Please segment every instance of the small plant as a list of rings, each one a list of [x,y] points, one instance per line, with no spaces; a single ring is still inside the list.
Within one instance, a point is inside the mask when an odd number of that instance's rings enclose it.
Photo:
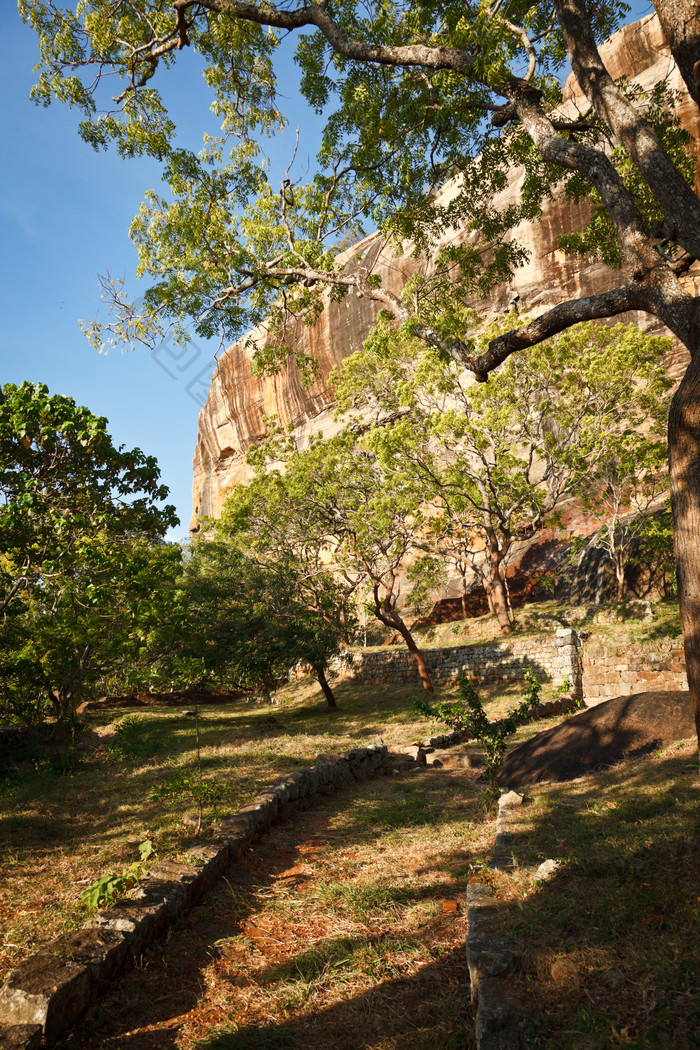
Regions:
[[[414,706],[419,713],[433,717],[441,723],[455,729],[468,732],[470,737],[474,738],[484,750],[485,769],[489,783],[488,795],[496,799],[499,794],[498,776],[505,754],[508,740],[520,726],[527,722],[540,703],[541,684],[533,672],[527,669],[524,674],[525,688],[523,701],[504,718],[493,721],[489,721],[480,698],[472,683],[463,672],[459,678],[459,698],[455,701],[436,701],[432,705],[421,697],[414,700]]]
[[[198,821],[196,835],[200,833],[204,807],[211,806],[215,816],[218,816],[218,806],[224,795],[224,790],[222,786],[202,779],[199,770],[197,775],[193,777],[180,774],[173,776],[166,782],[157,786],[151,791],[150,799],[156,801],[163,801],[171,805],[177,805],[183,797],[192,799],[197,807],[198,811]]]
[[[114,724],[115,737],[109,748],[110,754],[116,759],[123,762],[136,762],[145,760],[162,747],[162,743],[152,737],[147,720],[137,714],[127,714]]]
[[[561,684],[557,687],[556,692],[559,694],[565,694],[570,692],[572,688],[572,683],[570,677],[566,676],[562,681]]]
[[[147,870],[146,864],[154,850],[152,840],[147,840],[139,845],[140,860],[135,862],[117,874],[106,874],[101,876],[81,893],[80,900],[82,905],[92,912],[103,906],[113,904],[115,900],[123,896],[136,882],[145,877]]]

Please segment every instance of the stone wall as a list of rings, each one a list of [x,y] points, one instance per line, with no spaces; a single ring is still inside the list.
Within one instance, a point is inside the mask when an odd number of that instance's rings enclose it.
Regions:
[[[582,670],[584,697],[590,704],[611,698],[649,690],[687,690],[688,686],[683,647],[679,639],[660,639],[651,647],[627,642],[587,641],[582,646]]]
[[[650,690],[684,690],[688,688],[682,643],[677,639],[659,639],[652,646],[624,641],[583,640],[575,630],[561,629],[555,635],[533,640],[519,640],[421,650],[429,672],[435,682],[455,680],[461,671],[467,672],[474,681],[491,684],[519,680],[526,669],[532,670],[540,680],[558,688],[569,681],[571,696],[594,704],[610,698]],[[378,651],[358,650],[346,651],[336,662],[335,673],[369,684],[390,684],[419,683],[415,661],[407,649],[391,649]]]
[[[435,681],[455,680],[461,671],[466,671],[476,682],[491,683],[520,679],[526,669],[532,670],[541,680],[557,687],[569,683],[572,694],[580,698],[581,678],[578,635],[570,629],[560,629],[555,635],[540,639],[515,640],[511,642],[495,642],[421,650],[429,673]],[[419,682],[415,660],[408,650],[393,648],[379,651],[359,650],[346,650],[338,659],[334,668],[338,674],[369,684]]]
[[[0,989],[0,1050],[34,1050],[54,1043],[73,1026],[83,1012],[112,987],[121,969],[139,960],[143,952],[224,873],[228,866],[244,855],[279,817],[305,807],[315,798],[371,778],[414,767],[417,763],[411,755],[390,753],[386,746],[371,745],[336,756],[320,753],[314,766],[297,770],[264,789],[251,804],[217,822],[217,839],[191,842],[183,848],[189,862],[181,864],[163,861],[149,865],[148,877],[141,880],[110,908],[96,911],[89,925],[65,934],[19,963],[10,973]]]

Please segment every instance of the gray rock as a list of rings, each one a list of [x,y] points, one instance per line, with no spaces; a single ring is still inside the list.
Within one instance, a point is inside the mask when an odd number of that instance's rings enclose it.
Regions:
[[[194,840],[187,845],[188,855],[195,861],[193,872],[195,877],[192,888],[193,896],[197,896],[210,887],[223,872],[229,863],[230,852],[228,843],[204,843]]]
[[[160,894],[153,897],[145,892],[143,897],[137,900],[125,899],[117,902],[113,908],[96,912],[93,920],[97,926],[124,934],[133,958],[139,956],[147,945],[157,937],[164,929],[170,915],[176,913],[172,903]]]
[[[498,904],[491,887],[484,883],[470,883],[467,890],[467,907],[468,933],[466,948],[466,955],[470,978],[471,995],[474,1002],[479,1000],[481,985],[484,979],[505,975],[513,971],[517,964],[517,956],[509,939],[496,929],[498,910]]]
[[[480,983],[478,1005],[475,1026],[476,1039],[479,1050],[525,1050],[526,1044],[524,1037],[518,1026],[524,1018],[525,1013],[521,999],[503,981],[496,977],[487,977]]]
[[[68,1030],[90,1002],[93,980],[90,967],[52,954],[49,947],[25,960],[9,974],[7,981],[0,990],[0,1017],[7,1026],[42,1026],[47,1043],[53,1042],[64,1032]]]
[[[554,876],[560,865],[559,862],[553,859],[547,859],[539,865],[534,877],[539,881],[546,881]]]

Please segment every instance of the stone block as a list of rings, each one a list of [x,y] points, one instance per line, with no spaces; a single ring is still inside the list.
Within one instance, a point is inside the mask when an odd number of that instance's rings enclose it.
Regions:
[[[0,1026],[0,1050],[39,1050],[42,1042],[42,1026],[34,1024],[19,1024],[17,1025]]]
[[[426,750],[420,745],[410,745],[405,748],[405,752],[417,765],[426,765]]]
[[[480,985],[483,979],[511,972],[516,966],[517,958],[508,938],[495,930],[497,914],[497,902],[489,885],[482,883],[470,883],[467,892],[467,904],[468,934],[466,946],[466,955],[470,976],[471,993],[473,1002],[478,999]]]
[[[154,940],[165,928],[169,915],[173,913],[172,904],[161,895],[149,896],[145,894],[142,898],[137,900],[124,899],[116,903],[113,908],[99,911],[94,916],[94,924],[123,934],[133,957],[139,956],[147,945]]]
[[[522,1000],[505,982],[496,977],[487,977],[480,984],[475,1026],[476,1043],[479,1050],[523,1050],[527,1045],[519,1026],[525,1015]]]
[[[93,985],[93,978],[90,966],[69,960],[53,953],[51,945],[25,960],[10,972],[6,982],[0,990],[0,1022],[9,1026],[41,1026],[47,1043],[55,1042],[60,1035],[67,1031],[89,1004]]]
[[[165,910],[166,922],[181,914],[189,902],[189,891],[193,880],[188,876],[186,880],[179,877],[180,873],[168,875],[167,870],[157,873],[154,868],[148,878],[142,880],[128,892],[125,899],[136,902],[144,901],[146,905],[162,905]],[[180,864],[172,866],[180,868]]]
[[[417,768],[415,761],[408,755],[400,753],[389,753],[387,757],[392,773],[402,773]]]
[[[254,804],[264,805],[268,806],[273,820],[277,817],[279,809],[279,800],[278,798],[271,789],[265,789],[255,797]]]
[[[73,931],[58,938],[49,946],[53,956],[88,967],[93,981],[109,980],[122,970],[128,961],[128,950],[126,941],[123,935],[117,931],[90,926]]]
[[[511,790],[502,794],[499,799],[499,816],[501,812],[521,806],[523,802],[523,796],[512,790]]]
[[[182,907],[197,895],[199,891],[197,886],[199,871],[190,865],[164,861],[159,861],[149,866],[149,876],[154,882],[181,887]]]
[[[193,865],[194,881],[192,885],[192,896],[198,896],[213,885],[229,864],[231,856],[230,848],[228,843],[201,843],[194,839],[188,846],[188,853],[196,863]]]
[[[286,778],[275,783],[272,788],[272,792],[278,799],[280,806],[284,806],[291,798],[291,792],[290,787],[287,783]]]

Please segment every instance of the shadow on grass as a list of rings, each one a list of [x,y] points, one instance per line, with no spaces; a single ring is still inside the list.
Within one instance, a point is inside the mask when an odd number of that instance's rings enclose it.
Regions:
[[[641,759],[569,784],[537,786],[530,814],[526,805],[521,819],[533,825],[513,835],[514,883],[519,880],[519,869],[536,867],[544,858],[556,858],[561,866],[548,882],[531,885],[530,894],[507,908],[503,919],[528,965],[534,1011],[529,1027],[530,1044],[564,1050],[589,1050],[623,1045],[641,1050],[658,1047],[676,1050],[700,1046],[700,998],[697,993],[697,975],[700,970],[700,810],[697,793],[697,759],[685,756]]]
[[[107,1050],[160,1050],[194,1044],[179,1036],[185,1014],[208,1006],[200,1005],[204,986],[210,990],[213,971],[225,990],[227,981],[266,988],[296,997],[291,1017],[268,1022],[233,1011],[230,1023],[218,1024],[197,1046],[211,1050],[301,1047],[353,1050],[372,1045],[403,1046],[421,1050],[462,1050],[472,1046],[464,949],[437,945],[432,925],[408,939],[390,928],[391,917],[422,900],[443,899],[463,890],[467,865],[464,850],[443,856],[442,877],[430,885],[393,883],[391,879],[361,884],[350,873],[337,875],[331,884],[306,876],[305,899],[318,898],[324,921],[333,925],[336,914],[363,922],[368,932],[325,937],[286,958],[276,958],[278,926],[269,931],[258,916],[269,902],[271,888],[305,863],[310,845],[336,843],[352,856],[355,846],[374,843],[386,832],[371,820],[344,821],[340,830],[333,823],[350,802],[369,802],[368,812],[376,813],[382,797],[399,795],[400,828],[416,827],[411,797],[427,794],[433,817],[445,826],[465,818],[444,813],[445,798],[450,796],[451,780],[444,783],[442,804],[424,782],[419,781],[380,780],[318,801],[311,809],[277,825],[258,853],[231,868],[222,882],[173,931],[170,939],[115,985],[107,997],[60,1046],[61,1050],[103,1047]],[[248,975],[239,956],[241,935],[257,949],[257,962]],[[407,976],[402,959],[427,950],[429,963]],[[338,983],[329,994],[324,979],[330,974]],[[431,911],[442,923],[442,908]],[[480,804],[474,797],[474,817]]]
[[[195,1044],[200,1050],[286,1050],[292,1048],[315,1050],[360,1050],[373,1045],[408,1047],[418,1050],[466,1050],[474,1046],[466,994],[467,977],[463,948],[448,952],[433,964],[424,967],[411,977],[400,977],[378,983],[368,991],[281,1023],[245,1024],[239,1027],[221,1027]],[[461,978],[461,992],[454,987],[458,974]],[[450,997],[450,1004],[439,1002]]]

